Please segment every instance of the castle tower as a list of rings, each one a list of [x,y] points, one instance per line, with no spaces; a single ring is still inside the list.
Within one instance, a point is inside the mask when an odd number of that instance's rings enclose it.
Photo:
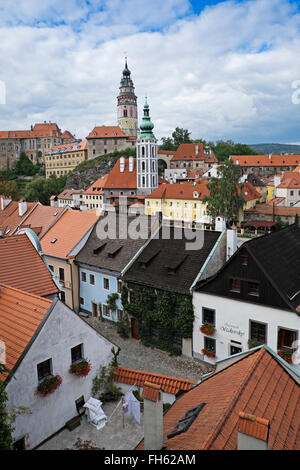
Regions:
[[[134,86],[130,76],[131,73],[127,65],[127,57],[125,60],[125,66],[121,80],[120,85],[120,92],[117,98],[118,102],[118,125],[126,135],[131,136],[137,136],[138,130],[137,100],[137,98],[134,92]]]
[[[138,137],[136,146],[137,156],[137,184],[138,194],[147,195],[154,191],[158,186],[158,164],[157,145],[157,141],[152,131],[155,125],[151,121],[149,114],[149,106],[145,98],[144,115],[140,127],[140,133]]]

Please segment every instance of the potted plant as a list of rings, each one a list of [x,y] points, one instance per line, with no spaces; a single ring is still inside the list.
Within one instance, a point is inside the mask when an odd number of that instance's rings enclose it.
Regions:
[[[260,343],[256,341],[249,339],[248,342],[248,348],[250,349],[255,347],[260,346]]]
[[[91,367],[91,365],[89,361],[85,359],[81,359],[83,360],[73,362],[70,367],[69,372],[74,375],[82,377],[87,376],[90,371]]]
[[[216,330],[214,325],[206,322],[205,323],[204,322],[200,328],[200,331],[205,334],[208,335],[212,335],[214,334]]]
[[[42,396],[45,396],[52,393],[61,385],[62,381],[62,380],[61,376],[57,375],[53,376],[48,376],[43,379],[39,384],[36,393]]]
[[[203,348],[202,350],[202,354],[212,358],[215,357],[215,353],[214,351],[209,349]]]
[[[293,352],[281,350],[278,350],[277,352],[279,356],[285,360],[286,362],[291,363],[292,363],[292,358]]]

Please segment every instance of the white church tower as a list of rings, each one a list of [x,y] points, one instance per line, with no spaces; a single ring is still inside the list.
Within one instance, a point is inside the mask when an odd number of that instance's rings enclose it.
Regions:
[[[157,141],[152,131],[155,125],[151,121],[149,114],[149,107],[146,97],[144,108],[144,115],[140,127],[140,133],[137,139],[136,149],[137,153],[137,193],[143,195],[147,195],[154,191],[158,186],[158,164],[157,145]]]

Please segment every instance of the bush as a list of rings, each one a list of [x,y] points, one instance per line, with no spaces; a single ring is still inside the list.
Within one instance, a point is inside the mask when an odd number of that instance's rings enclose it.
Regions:
[[[117,331],[119,335],[123,338],[129,338],[130,334],[130,324],[128,316],[124,311],[122,318],[117,323]]]

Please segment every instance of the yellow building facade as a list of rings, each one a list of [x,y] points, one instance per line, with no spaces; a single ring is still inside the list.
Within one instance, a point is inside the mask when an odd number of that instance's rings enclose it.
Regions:
[[[45,168],[46,178],[48,178],[52,175],[59,177],[66,174],[75,169],[77,165],[86,160],[87,160],[87,144],[84,140],[80,142],[75,143],[60,145],[52,148],[51,152],[45,156]]]

